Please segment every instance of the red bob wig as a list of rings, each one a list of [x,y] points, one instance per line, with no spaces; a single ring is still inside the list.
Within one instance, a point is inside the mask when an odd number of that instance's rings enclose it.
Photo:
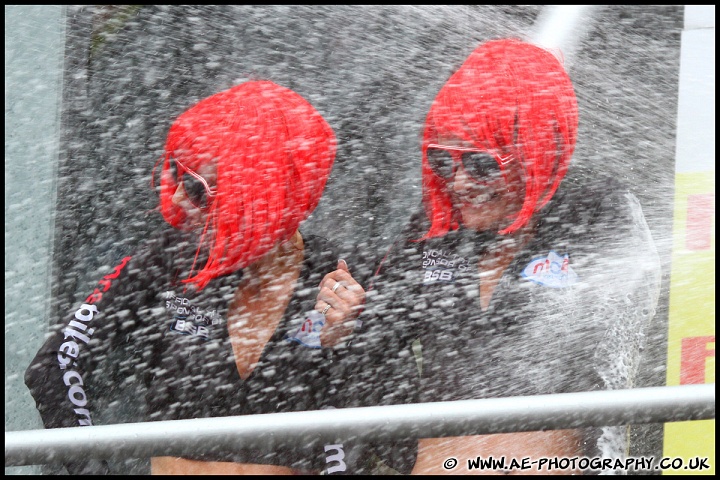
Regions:
[[[170,158],[175,158],[184,166],[195,171],[207,162],[216,164],[216,194],[207,211],[206,231],[199,244],[208,246],[208,261],[201,270],[184,281],[195,283],[200,290],[212,279],[248,266],[269,251],[277,242],[289,239],[318,204],[334,162],[336,151],[336,138],[331,127],[309,102],[293,91],[269,81],[249,81],[204,99],[180,115],[170,127],[164,151],[160,192],[160,210],[166,221],[174,227],[181,228],[185,217],[184,210],[173,203],[172,198],[178,186],[170,172]]]
[[[477,47],[445,84],[436,97],[427,116],[423,135],[422,154],[423,200],[431,226],[424,238],[441,236],[459,227],[453,212],[446,181],[434,174],[429,166],[426,152],[429,144],[438,142],[438,136],[459,138],[479,148],[498,153],[502,156],[512,155],[513,159],[500,169],[520,168],[525,182],[525,196],[523,206],[517,215],[499,234],[512,233],[526,224],[535,212],[542,208],[553,196],[568,169],[577,138],[578,118],[577,101],[571,80],[561,64],[553,54],[543,48],[515,39],[500,39],[486,42]]]

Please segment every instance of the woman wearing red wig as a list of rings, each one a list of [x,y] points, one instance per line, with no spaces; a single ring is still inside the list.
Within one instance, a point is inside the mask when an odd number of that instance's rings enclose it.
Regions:
[[[646,326],[655,313],[660,285],[659,259],[637,199],[615,180],[575,172],[567,177],[578,134],[578,107],[573,85],[561,63],[552,53],[522,40],[502,39],[481,43],[442,87],[428,112],[422,139],[423,206],[387,254],[369,288],[361,325],[351,343],[353,363],[346,372],[348,406],[431,402],[547,394],[632,387]],[[521,464],[524,458],[619,457],[626,453],[624,429],[608,428],[527,432],[518,424],[517,433],[414,439],[377,446],[369,456],[403,473],[491,473],[486,469],[469,470],[467,460],[481,457],[506,458],[506,468],[495,473],[575,473],[589,466],[550,470],[535,462],[530,469],[510,468],[513,458]]]
[[[120,395],[132,399],[143,398],[141,418],[120,418],[124,422],[186,419],[309,410],[332,407],[333,386],[327,374],[334,357],[333,347],[350,332],[345,324],[334,323],[364,302],[364,291],[352,278],[324,238],[300,234],[300,224],[317,206],[335,159],[336,141],[333,130],[312,105],[295,92],[268,81],[250,81],[203,99],[180,115],[171,126],[160,164],[160,212],[173,228],[147,240],[132,257],[126,257],[99,282],[97,287],[52,333],[26,372],[26,381],[47,428],[91,425],[108,415],[102,407]],[[328,470],[328,455],[321,445],[310,444],[283,451],[253,447],[184,452],[183,458],[156,457],[151,460],[151,473],[287,474]],[[71,473],[104,471],[105,465],[85,462],[66,465]]]

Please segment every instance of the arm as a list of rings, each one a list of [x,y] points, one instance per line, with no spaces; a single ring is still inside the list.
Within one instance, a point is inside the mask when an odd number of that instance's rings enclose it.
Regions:
[[[62,312],[64,316],[49,332],[46,340],[25,372],[25,382],[35,402],[45,428],[54,428],[88,426],[113,420],[108,418],[121,409],[123,417],[130,402],[125,401],[110,403],[119,400],[139,400],[133,393],[138,387],[137,382],[129,385],[134,363],[127,357],[134,349],[126,347],[128,335],[139,324],[134,309],[151,290],[145,280],[153,269],[144,259],[146,254],[142,252],[132,257],[125,257],[97,282],[96,286],[84,300]],[[108,473],[107,463],[90,459],[65,463],[69,474]]]
[[[624,193],[618,197],[618,212],[614,215],[625,224],[621,235],[613,234],[612,223],[599,227],[597,236],[606,247],[601,253],[612,260],[614,283],[600,271],[597,276],[597,284],[602,286],[600,292],[606,299],[608,311],[598,320],[603,321],[607,329],[595,352],[595,358],[601,378],[608,389],[633,388],[647,331],[655,315],[659,299],[661,279],[661,269],[659,256],[640,205],[636,197],[630,193]]]
[[[38,352],[25,373],[25,382],[36,401],[46,428],[88,426],[93,424],[91,409],[92,401],[87,394],[87,378],[91,376],[91,366],[96,365],[99,358],[104,355],[99,346],[107,344],[107,338],[110,330],[105,319],[109,309],[108,292],[114,287],[114,283],[122,281],[121,276],[131,257],[125,257],[112,271],[101,279],[92,293],[59,324],[53,330],[45,343]]]
[[[614,201],[617,206],[611,219],[606,216],[600,224],[596,226],[597,236],[604,248],[598,253],[611,260],[612,268],[605,272],[598,272],[595,283],[598,287],[590,300],[604,303],[604,309],[593,309],[593,321],[603,324],[606,331],[597,344],[593,360],[603,389],[625,389],[635,387],[638,371],[650,326],[656,313],[661,288],[661,262],[640,204],[636,197],[630,193],[618,192]],[[600,436],[593,442],[593,456],[601,454],[605,457],[624,458],[629,454],[627,427],[623,426],[602,427]]]
[[[54,329],[25,372],[25,382],[35,400],[45,428],[53,428],[87,426],[93,425],[93,414],[97,396],[92,387],[91,371],[97,360],[107,354],[97,347],[107,344],[108,329],[102,326],[106,312],[108,292],[119,279],[130,259],[126,257],[112,271],[101,279],[92,293]],[[69,473],[108,473],[106,463],[97,461],[71,462],[66,465]]]

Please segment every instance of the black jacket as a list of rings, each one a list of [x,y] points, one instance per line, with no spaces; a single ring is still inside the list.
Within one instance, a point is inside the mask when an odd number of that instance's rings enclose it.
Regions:
[[[102,278],[83,304],[72,307],[56,326],[26,371],[25,381],[36,403],[46,429],[100,424],[216,417],[323,409],[331,406],[335,383],[328,376],[335,354],[332,348],[318,348],[299,334],[309,312],[313,310],[320,280],[336,267],[338,256],[323,238],[305,236],[305,258],[296,288],[283,318],[263,352],[258,365],[246,382],[239,377],[226,323],[228,305],[242,275],[242,271],[212,280],[200,293],[180,282],[186,278],[195,253],[195,244],[178,231],[170,230],[148,240],[130,257],[124,258]],[[304,469],[326,469],[326,455],[322,445],[311,443],[280,450],[246,448],[182,455],[192,459],[274,464]],[[85,462],[67,464],[70,473],[94,471]]]
[[[551,202],[537,214],[538,222],[534,237],[514,259],[495,288],[488,310],[482,312],[479,301],[480,278],[477,267],[480,254],[501,238],[493,234],[481,234],[461,228],[440,238],[417,241],[429,228],[423,211],[418,212],[384,259],[368,292],[367,304],[351,346],[353,365],[347,366],[345,396],[349,407],[534,395],[632,387],[648,323],[654,315],[660,288],[660,261],[637,199],[617,182],[600,178],[595,183],[567,178]],[[412,468],[416,452],[414,439],[378,447],[377,452],[390,466],[407,474]],[[589,456],[598,456],[600,451],[621,455],[625,447],[623,434],[606,429],[589,435],[586,447]]]

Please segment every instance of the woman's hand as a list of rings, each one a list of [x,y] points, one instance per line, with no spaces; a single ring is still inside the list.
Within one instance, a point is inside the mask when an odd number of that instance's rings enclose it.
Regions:
[[[325,314],[326,322],[320,334],[321,344],[325,346],[334,346],[352,333],[355,325],[355,320],[360,313],[365,300],[365,289],[351,276],[347,263],[343,260],[338,260],[337,270],[327,274],[320,283],[315,309]]]

